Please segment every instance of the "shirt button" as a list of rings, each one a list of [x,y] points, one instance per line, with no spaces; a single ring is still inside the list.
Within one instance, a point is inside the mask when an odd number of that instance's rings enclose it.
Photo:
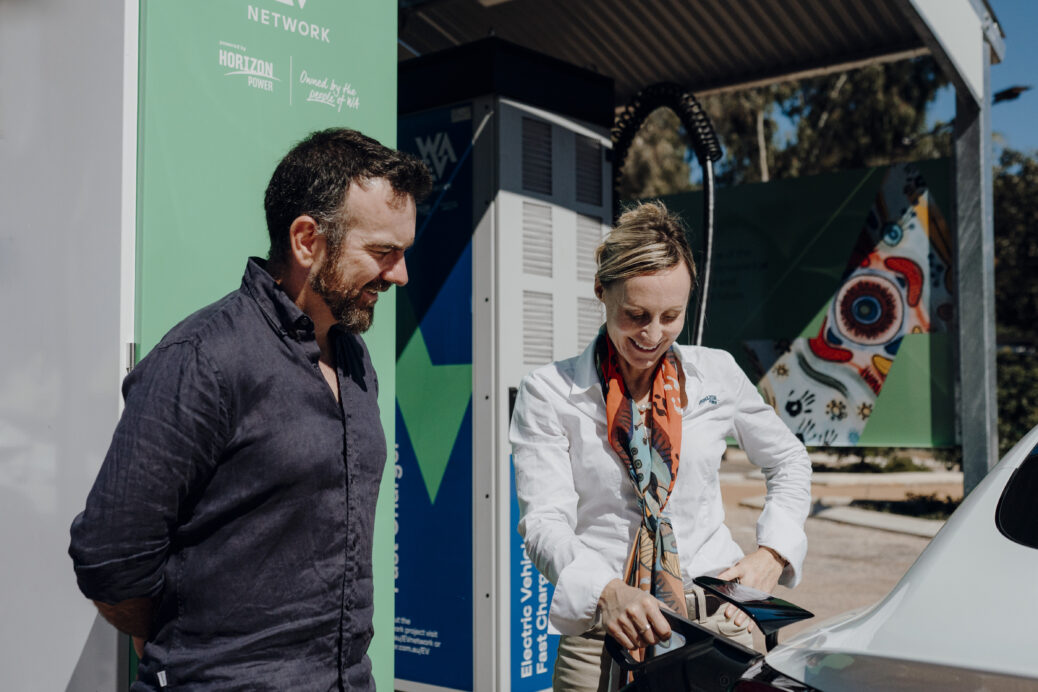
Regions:
[[[296,336],[301,339],[307,338],[313,334],[314,325],[311,319],[304,315],[298,318],[295,322]]]

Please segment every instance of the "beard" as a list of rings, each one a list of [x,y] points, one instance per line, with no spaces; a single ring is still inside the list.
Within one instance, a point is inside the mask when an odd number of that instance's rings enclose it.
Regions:
[[[336,321],[348,332],[358,334],[367,331],[373,323],[374,313],[374,305],[361,305],[361,299],[366,290],[383,292],[391,286],[390,282],[380,279],[372,281],[359,288],[352,288],[344,276],[337,270],[339,255],[334,248],[318,271],[310,280],[310,289],[325,301]]]

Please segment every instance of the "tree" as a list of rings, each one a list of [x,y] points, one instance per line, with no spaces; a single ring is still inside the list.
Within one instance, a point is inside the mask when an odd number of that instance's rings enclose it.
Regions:
[[[1033,350],[1038,347],[1038,256],[1038,161],[1032,156],[1007,148],[1002,151],[993,178],[995,262],[995,291],[997,326],[997,342],[1004,346],[1025,346]]]
[[[942,124],[932,130],[927,129],[927,107],[947,80],[929,56],[905,61],[880,64],[815,78],[705,96],[700,100],[713,122],[725,153],[717,168],[717,181],[721,186],[816,174],[836,170],[880,165],[898,160],[914,160],[951,154],[950,130]],[[624,199],[673,193],[689,189],[690,155],[675,115],[662,108],[647,120],[628,154],[620,196]],[[783,136],[780,119],[788,132]]]
[[[780,132],[776,116],[783,103],[791,99],[801,85],[799,81],[707,96],[701,101],[714,124],[725,154],[718,167],[717,180],[719,184],[728,185],[752,182],[766,182],[775,177],[784,177],[784,171],[775,171],[779,152],[776,141]],[[781,142],[785,147],[790,142]]]
[[[693,189],[690,177],[689,153],[683,129],[676,114],[667,108],[659,108],[648,117],[636,135],[624,164],[620,193],[621,199],[635,199],[676,193]]]
[[[927,56],[915,59],[872,65],[861,69],[801,82],[798,89],[781,106],[782,113],[796,123],[796,136],[789,146],[777,152],[775,169],[777,177],[794,177],[844,169],[878,166],[901,160],[916,160],[948,155],[951,150],[950,132],[941,129],[927,130],[927,108],[947,81],[933,59]]]
[[[1033,427],[1038,424],[1038,359],[1034,351],[1018,351],[1007,348],[999,348],[997,355],[998,424],[999,454],[1004,454],[1014,445]]]
[[[1002,151],[993,178],[994,208],[996,333],[1000,347],[997,354],[998,422],[1000,453],[1004,453],[1038,422],[1038,330],[1035,325],[1038,314],[1038,163],[1035,157],[1007,148]]]

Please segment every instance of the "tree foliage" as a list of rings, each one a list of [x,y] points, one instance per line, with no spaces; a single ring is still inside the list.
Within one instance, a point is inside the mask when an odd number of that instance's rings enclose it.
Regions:
[[[717,168],[717,184],[729,185],[816,174],[837,170],[880,165],[898,160],[916,160],[950,154],[951,139],[946,127],[927,130],[927,108],[946,81],[931,57],[881,64],[820,77],[707,96],[700,100],[713,122],[725,153]],[[649,117],[632,146],[624,170],[621,198],[627,199],[673,193],[692,188],[688,179],[691,157],[676,115],[662,108]]]
[[[995,169],[993,181],[997,340],[1000,345],[1038,348],[1038,236],[1038,161],[1032,156],[1008,148],[1003,150]]]
[[[693,186],[690,177],[689,155],[684,131],[676,114],[668,108],[659,108],[648,117],[637,133],[624,163],[620,194],[621,199],[634,199],[658,196],[691,190]]]
[[[776,152],[775,177],[794,177],[831,171],[884,165],[894,161],[932,158],[950,153],[950,135],[946,132],[931,133],[927,128],[927,107],[947,81],[932,58],[928,57],[873,65],[856,70],[805,81],[781,105],[781,112],[796,124],[795,139],[787,146]]]
[[[1038,424],[1038,358],[1033,351],[1020,351],[1007,348],[1000,348],[997,355],[998,422],[999,454],[1003,454],[1019,441],[1031,428]]]
[[[998,427],[1000,452],[1004,453],[1038,422],[1038,282],[1038,161],[1034,156],[1006,148],[1001,154],[993,178],[994,210],[996,333],[1000,347],[997,357],[998,405]]]
[[[780,141],[779,125],[776,119],[784,104],[790,101],[801,87],[801,82],[791,82],[735,92],[728,92],[708,96],[702,99],[703,106],[713,121],[725,154],[717,168],[717,182],[722,185],[767,181],[777,177],[784,177],[787,172],[779,162],[785,149],[796,145],[793,141]]]

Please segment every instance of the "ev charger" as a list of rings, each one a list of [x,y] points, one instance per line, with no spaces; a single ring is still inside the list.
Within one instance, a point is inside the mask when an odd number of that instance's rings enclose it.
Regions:
[[[422,157],[434,175],[434,191],[418,210],[416,241],[406,260],[411,281],[397,292],[397,388],[395,482],[395,687],[405,692],[492,690],[522,692],[550,689],[557,637],[547,632],[552,586],[531,565],[516,529],[518,517],[508,431],[514,392],[525,372],[548,362],[577,355],[596,336],[605,314],[594,294],[594,251],[611,225],[613,207],[610,133],[614,112],[612,79],[492,38],[399,64],[398,148]]]

